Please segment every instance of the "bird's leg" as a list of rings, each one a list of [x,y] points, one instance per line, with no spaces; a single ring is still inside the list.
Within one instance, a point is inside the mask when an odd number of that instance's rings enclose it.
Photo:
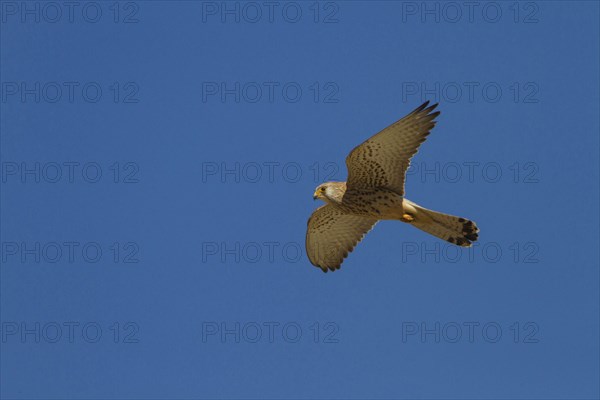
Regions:
[[[403,199],[401,212],[402,212],[400,220],[406,223],[411,223],[415,221],[416,216],[418,212],[417,210],[411,202],[405,199]]]
[[[401,217],[401,221],[408,223],[410,223],[414,221],[414,217],[411,215],[407,213],[403,213],[403,216]]]

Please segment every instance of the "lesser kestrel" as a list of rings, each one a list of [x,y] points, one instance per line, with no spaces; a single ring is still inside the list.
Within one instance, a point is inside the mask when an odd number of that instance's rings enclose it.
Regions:
[[[478,229],[475,223],[471,220],[426,209],[404,198],[404,188],[405,176],[411,159],[436,123],[435,119],[441,112],[433,112],[438,103],[428,107],[429,102],[426,102],[409,114],[370,138],[352,150],[346,159],[348,174],[347,182],[327,182],[318,186],[313,197],[325,201],[325,205],[314,211],[308,222],[306,237],[306,250],[311,263],[325,271],[339,269],[346,257],[379,220],[399,220],[458,246],[468,247],[478,239]]]

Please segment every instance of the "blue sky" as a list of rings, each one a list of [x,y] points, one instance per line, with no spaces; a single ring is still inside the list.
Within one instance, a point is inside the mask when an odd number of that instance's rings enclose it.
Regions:
[[[599,398],[599,350],[599,8],[597,2],[483,2],[471,7],[463,3],[417,2],[296,2],[264,3],[161,1],[54,3],[1,1],[0,5],[1,251],[0,395],[5,399],[124,398]],[[479,244],[470,250],[455,248],[401,222],[380,222],[335,273],[324,274],[308,262],[303,250],[306,221],[317,205],[311,198],[315,187],[325,180],[346,180],[345,157],[353,147],[427,100],[440,102],[438,124],[417,155],[407,177],[407,197],[425,207],[474,219],[481,229]]]

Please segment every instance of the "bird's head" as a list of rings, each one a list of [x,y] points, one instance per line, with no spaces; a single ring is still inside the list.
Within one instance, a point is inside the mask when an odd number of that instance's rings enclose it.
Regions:
[[[320,199],[328,203],[341,203],[344,194],[346,190],[346,182],[327,182],[318,186],[315,191],[313,197],[314,200]]]

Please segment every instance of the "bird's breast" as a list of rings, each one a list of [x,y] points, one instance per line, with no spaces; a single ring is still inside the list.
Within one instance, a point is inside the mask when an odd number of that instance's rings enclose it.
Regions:
[[[397,219],[401,217],[403,213],[403,197],[387,189],[357,189],[353,190],[348,190],[344,196],[342,206],[350,213],[375,217],[379,219]]]

